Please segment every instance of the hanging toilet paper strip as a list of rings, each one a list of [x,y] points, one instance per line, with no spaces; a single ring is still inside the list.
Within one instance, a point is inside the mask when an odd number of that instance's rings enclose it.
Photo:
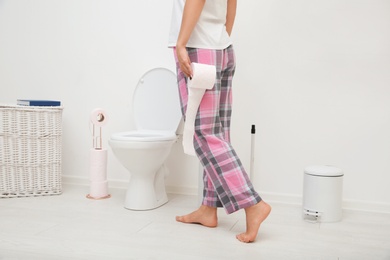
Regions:
[[[186,118],[184,126],[183,135],[183,149],[186,154],[195,156],[194,143],[193,139],[194,137],[194,129],[195,121],[198,109],[206,89],[212,89],[215,83],[216,77],[216,68],[214,65],[210,65],[197,63],[192,63],[191,65],[193,72],[193,78],[188,80],[188,100],[186,114]]]

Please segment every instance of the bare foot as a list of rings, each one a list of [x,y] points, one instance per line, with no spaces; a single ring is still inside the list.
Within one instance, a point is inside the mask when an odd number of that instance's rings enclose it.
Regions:
[[[176,221],[184,223],[199,224],[200,224],[207,227],[216,227],[217,225],[217,208],[209,207],[210,206],[201,205],[201,207],[197,210],[187,215],[182,216],[178,216],[176,217]]]
[[[235,237],[240,241],[246,243],[254,242],[256,238],[261,224],[268,216],[271,210],[271,209],[270,205],[269,205],[263,201],[260,201],[259,203],[255,205],[245,209],[246,217],[246,232],[238,235]]]

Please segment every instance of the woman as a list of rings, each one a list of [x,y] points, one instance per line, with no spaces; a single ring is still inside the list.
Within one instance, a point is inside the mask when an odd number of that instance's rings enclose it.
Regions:
[[[177,221],[185,223],[197,223],[209,227],[216,227],[218,222],[217,215],[217,207],[224,207],[228,214],[244,208],[246,215],[246,231],[235,237],[242,242],[253,242],[256,238],[260,225],[267,217],[271,210],[270,206],[264,202],[254,189],[243,167],[230,142],[230,127],[232,96],[231,88],[235,67],[235,59],[234,52],[230,37],[235,19],[237,0],[174,0],[169,46],[173,47],[174,51],[182,110],[183,115],[185,115],[188,97],[187,86],[187,77],[192,77],[191,61],[204,64],[215,65],[217,70],[216,77],[216,82],[212,90],[207,90],[200,104],[195,124],[194,146],[196,153],[204,168],[204,198],[199,209],[187,215],[175,217]]]

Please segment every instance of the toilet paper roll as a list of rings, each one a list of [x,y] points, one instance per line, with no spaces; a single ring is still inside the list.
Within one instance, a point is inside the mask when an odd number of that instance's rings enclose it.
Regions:
[[[101,182],[95,182],[91,183],[90,189],[90,193],[88,194],[88,198],[95,199],[100,199],[107,198],[109,197],[108,190],[108,181],[103,181]]]
[[[106,175],[107,169],[107,150],[103,149],[101,150],[91,149],[90,152],[90,169],[89,167],[90,174],[90,178],[91,182],[96,182],[105,181],[107,178],[107,173]]]
[[[196,63],[192,63],[193,77],[188,82],[188,100],[186,114],[186,118],[184,127],[183,132],[183,148],[185,153],[189,155],[196,155],[194,148],[194,126],[197,113],[199,106],[204,94],[207,89],[212,89],[215,83],[216,77],[216,67],[212,65],[202,64]]]
[[[193,76],[188,82],[188,88],[192,88],[209,89],[213,88],[216,78],[216,67],[213,65],[204,64],[198,63],[191,63],[191,67],[193,72]]]
[[[91,112],[90,119],[93,125],[96,126],[101,127],[105,125],[106,125],[107,121],[108,121],[108,117],[106,112],[103,109],[97,108]]]
[[[90,192],[87,196],[87,198],[94,199],[98,199],[109,198],[110,196],[108,193],[107,170],[107,150],[102,150],[90,149],[90,165],[89,169],[90,177]]]

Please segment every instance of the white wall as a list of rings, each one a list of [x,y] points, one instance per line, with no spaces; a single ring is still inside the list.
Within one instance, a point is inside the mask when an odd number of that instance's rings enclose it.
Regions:
[[[302,194],[303,168],[311,164],[336,165],[344,170],[344,198],[347,207],[390,211],[390,194],[388,190],[390,177],[390,1],[384,0],[262,0],[239,1],[235,30],[233,35],[238,63],[235,83],[232,141],[245,166],[249,169],[251,123],[257,127],[255,155],[255,186],[266,199],[298,203]],[[58,99],[63,102],[63,171],[65,176],[88,180],[88,152],[92,143],[88,125],[89,113],[96,107],[103,107],[110,116],[110,122],[104,129],[104,146],[109,149],[106,140],[113,132],[133,129],[131,105],[132,93],[143,73],[154,67],[164,67],[175,70],[171,52],[166,46],[172,1],[150,0],[135,1],[115,0],[18,0],[0,0],[0,103],[14,103],[17,98]],[[183,155],[179,142],[174,148],[168,163],[171,170],[166,182],[170,190],[195,193],[198,182],[198,165],[196,159]],[[129,176],[110,151],[108,173],[113,185],[128,180]]]

